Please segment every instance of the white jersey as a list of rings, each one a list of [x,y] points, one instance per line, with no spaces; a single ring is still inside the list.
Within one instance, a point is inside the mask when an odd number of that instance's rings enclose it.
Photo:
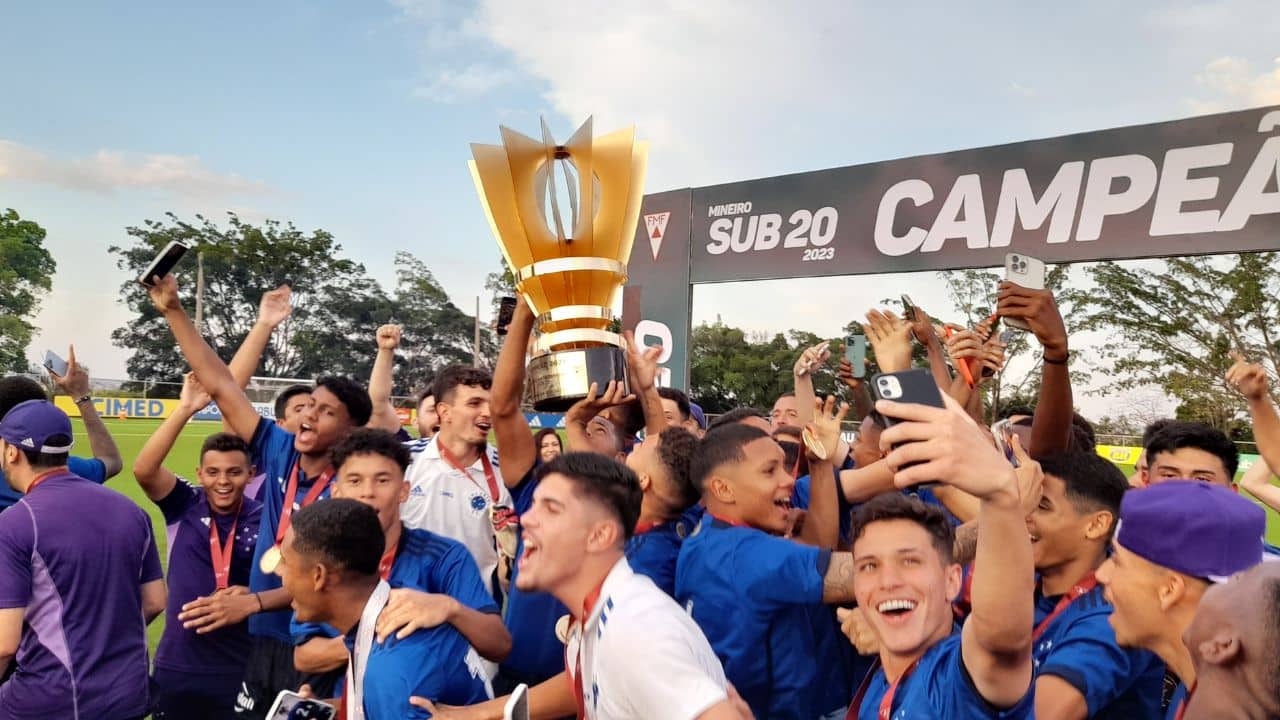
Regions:
[[[438,435],[429,440],[406,443],[415,456],[406,473],[406,479],[410,484],[410,497],[401,507],[401,519],[407,527],[426,530],[457,541],[465,545],[475,560],[482,580],[492,592],[492,577],[499,561],[491,515],[493,498],[480,458],[463,474],[439,455]],[[499,504],[512,508],[512,498],[502,479],[496,448],[485,446],[495,476]]]
[[[619,560],[607,577],[586,624],[585,641],[578,623],[571,624],[566,645],[567,668],[572,682],[580,660],[586,718],[593,720],[691,720],[727,698],[726,679],[721,664],[699,627],[686,612],[647,577],[634,572],[625,558]]]

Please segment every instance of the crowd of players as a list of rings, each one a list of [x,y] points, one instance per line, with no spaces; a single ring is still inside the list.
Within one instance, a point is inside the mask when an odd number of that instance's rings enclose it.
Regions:
[[[1129,478],[1095,452],[1092,428],[1072,410],[1068,337],[1051,293],[1002,284],[997,315],[976,327],[943,332],[917,307],[909,319],[873,309],[864,327],[881,373],[907,370],[920,344],[947,407],[871,400],[846,359],[838,372],[854,406],[814,396],[813,370],[830,359],[823,346],[806,350],[794,365],[795,392],[780,397],[770,413],[742,407],[710,422],[681,391],[656,386],[658,348],[628,348],[630,387],[598,387],[565,414],[565,441],[552,429],[532,433],[521,410],[533,313],[520,303],[493,372],[462,366],[443,368],[418,400],[416,438],[405,432],[390,400],[398,327],[377,328],[378,356],[367,387],[339,376],[288,389],[277,398],[274,421],[262,418],[243,392],[274,329],[290,312],[287,287],[265,293],[258,322],[232,361],[224,364],[190,321],[171,275],[149,292],[190,367],[177,408],[147,441],[130,471],[167,524],[167,577],[145,512],[101,483],[122,469],[119,453],[93,408],[87,377],[75,361],[54,381],[81,410],[94,458],[72,455],[72,424],[32,379],[0,378],[0,719],[260,718],[283,689],[332,702],[345,718],[501,718],[505,694],[524,683],[534,718],[657,719],[816,718],[1280,718],[1280,569],[1264,540],[1265,512],[1236,491],[1237,449],[1221,432],[1200,424],[1165,420],[1148,429],[1137,474]],[[1038,402],[986,427],[981,383],[1001,369],[1005,356],[996,318],[1024,320],[1042,351]],[[1239,357],[1224,381],[1248,400],[1261,457],[1240,483],[1260,501],[1280,506],[1269,468],[1280,467],[1280,425],[1263,368]],[[220,409],[225,430],[205,439],[190,483],[164,464],[188,421],[212,400]],[[163,612],[166,626],[153,662],[148,656],[146,626]],[[862,420],[852,445],[840,439],[845,418]]]

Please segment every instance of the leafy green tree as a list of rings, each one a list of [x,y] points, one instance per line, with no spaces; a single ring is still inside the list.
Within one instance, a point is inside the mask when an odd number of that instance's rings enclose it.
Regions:
[[[318,374],[341,373],[366,377],[376,350],[372,337],[377,324],[390,318],[392,305],[376,282],[366,274],[364,266],[341,256],[342,247],[323,229],[304,234],[290,223],[268,220],[258,227],[229,212],[227,227],[221,227],[200,215],[188,223],[170,212],[163,221],[148,220],[125,231],[134,239],[128,247],[111,246],[118,267],[136,278],[167,243],[177,239],[194,249],[176,270],[189,311],[194,311],[196,288],[196,253],[202,255],[205,280],[202,333],[222,358],[229,359],[252,327],[262,293],[286,282],[293,288],[293,313],[275,332],[257,373],[279,377],[313,377]],[[134,380],[179,382],[187,367],[162,319],[152,307],[142,287],[130,280],[120,287],[126,303],[137,313],[133,320],[112,332],[113,343],[132,352],[126,364]]]
[[[424,263],[408,252],[396,252],[395,260],[397,277],[394,320],[402,326],[403,338],[397,358],[396,393],[411,395],[424,388],[440,368],[450,364],[472,364],[474,357],[474,317],[467,314],[451,302],[447,294]],[[490,329],[481,328],[481,354],[487,358],[496,357],[496,346]]]
[[[1088,271],[1097,288],[1085,301],[1084,328],[1109,333],[1100,350],[1109,380],[1108,392],[1125,391],[1144,386],[1156,386],[1179,401],[1177,417],[1202,421],[1233,433],[1246,415],[1243,400],[1225,384],[1224,376],[1232,361],[1230,353],[1235,350],[1265,366],[1275,388],[1280,355],[1280,273],[1275,252],[1175,258],[1161,261],[1157,269],[1127,268],[1111,262],[1100,263]]]
[[[51,289],[57,262],[43,245],[47,232],[34,221],[22,219],[15,210],[9,209],[0,214],[0,371],[25,372],[27,368],[26,352],[35,328],[30,322],[38,307],[41,296]]]

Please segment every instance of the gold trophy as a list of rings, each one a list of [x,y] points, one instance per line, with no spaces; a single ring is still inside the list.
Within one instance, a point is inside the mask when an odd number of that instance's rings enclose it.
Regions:
[[[627,280],[626,263],[630,255],[642,201],[648,144],[634,141],[634,129],[621,130],[592,139],[592,121],[589,117],[564,146],[556,144],[543,120],[541,141],[501,127],[502,145],[473,144],[470,166],[475,185],[502,253],[515,278],[517,290],[537,316],[538,335],[527,371],[535,410],[561,412],[586,395],[594,382],[602,393],[609,381],[627,382],[623,338],[609,330],[616,296]],[[556,172],[562,173],[567,198],[558,197]]]

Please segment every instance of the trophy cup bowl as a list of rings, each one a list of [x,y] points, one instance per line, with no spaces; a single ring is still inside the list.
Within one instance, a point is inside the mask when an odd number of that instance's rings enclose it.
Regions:
[[[628,382],[623,337],[609,330],[618,293],[626,281],[626,262],[630,256],[642,200],[648,143],[636,142],[631,128],[592,138],[592,121],[589,117],[564,145],[557,145],[543,120],[541,141],[501,126],[502,145],[473,144],[470,166],[476,188],[503,256],[514,277],[518,294],[534,310],[538,334],[527,370],[531,398],[537,411],[562,412],[587,395],[593,382],[602,394],[609,381]],[[565,198],[558,193],[556,172],[562,173]]]

